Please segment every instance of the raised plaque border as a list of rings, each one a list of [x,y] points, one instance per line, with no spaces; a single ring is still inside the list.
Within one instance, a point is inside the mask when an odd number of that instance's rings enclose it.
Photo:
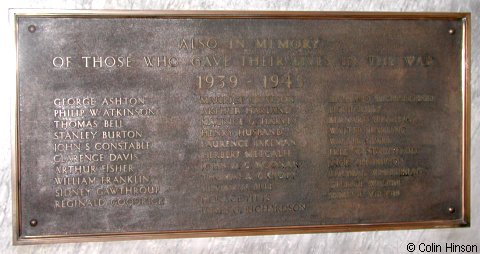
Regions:
[[[333,232],[345,232],[387,230],[438,228],[457,227],[470,227],[470,145],[471,97],[470,93],[471,39],[471,14],[463,12],[338,12],[284,11],[227,11],[149,10],[134,11],[124,10],[66,10],[44,9],[10,9],[9,19],[14,28],[14,36],[16,79],[15,91],[11,98],[11,143],[12,159],[11,163],[12,175],[12,213],[13,245],[45,244],[52,243],[87,242],[138,240],[143,239],[158,239],[208,237],[242,236]],[[18,20],[22,17],[32,17],[55,18],[65,17],[76,18],[120,18],[197,19],[246,19],[250,18],[261,19],[348,19],[365,20],[369,19],[382,20],[422,20],[426,19],[457,20],[462,20],[463,25],[462,34],[462,66],[461,70],[462,96],[462,197],[461,219],[453,220],[442,220],[396,223],[352,224],[301,226],[260,227],[250,228],[224,229],[175,231],[143,232],[88,234],[32,236],[21,236],[20,225],[21,214],[20,199],[20,188],[19,102],[18,35]]]

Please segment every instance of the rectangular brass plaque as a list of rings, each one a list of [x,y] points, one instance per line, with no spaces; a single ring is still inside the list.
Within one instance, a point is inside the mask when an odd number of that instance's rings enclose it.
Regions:
[[[214,236],[467,226],[469,220],[469,13],[378,13],[248,12],[92,12],[15,13],[17,64],[17,93],[15,98],[13,178],[14,186],[14,243],[36,243],[178,237]]]

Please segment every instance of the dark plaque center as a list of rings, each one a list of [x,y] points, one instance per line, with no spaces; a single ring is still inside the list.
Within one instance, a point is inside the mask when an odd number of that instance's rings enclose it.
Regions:
[[[161,18],[153,16],[17,16],[18,80],[17,122],[18,232],[19,238],[64,238],[81,235],[141,234],[198,233],[251,234],[262,231],[266,233],[303,231],[346,230],[371,226],[376,227],[454,226],[466,224],[465,141],[466,121],[466,18],[456,17],[416,18],[360,17],[342,18],[314,17],[299,19],[286,15],[273,19],[254,17],[225,17],[218,19],[196,16]]]

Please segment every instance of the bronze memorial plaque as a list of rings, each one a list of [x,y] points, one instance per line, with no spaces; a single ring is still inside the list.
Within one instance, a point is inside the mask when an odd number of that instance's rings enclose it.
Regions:
[[[15,15],[17,62],[17,93],[15,97],[13,178],[14,186],[14,238],[16,244],[177,237],[219,236],[469,226],[469,13],[341,13],[285,12],[30,12],[17,11]]]

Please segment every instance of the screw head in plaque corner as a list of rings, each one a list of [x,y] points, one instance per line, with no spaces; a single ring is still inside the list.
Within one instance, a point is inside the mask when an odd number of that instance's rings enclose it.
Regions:
[[[38,225],[38,221],[35,219],[31,219],[29,225],[30,223],[30,226],[34,227]]]

